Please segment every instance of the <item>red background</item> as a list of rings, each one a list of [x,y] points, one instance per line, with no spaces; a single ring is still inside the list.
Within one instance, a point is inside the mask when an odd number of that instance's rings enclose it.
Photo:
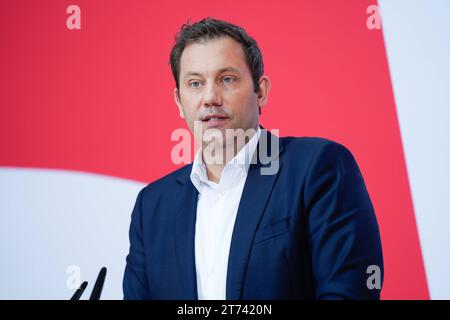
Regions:
[[[261,122],[267,129],[278,128],[281,136],[321,136],[340,142],[350,149],[360,165],[379,220],[385,259],[385,279],[382,298],[425,299],[429,297],[414,214],[383,38],[382,30],[370,30],[366,28],[367,8],[376,0],[308,1],[194,1],[46,1],[2,0],[0,7],[1,50],[0,55],[0,166],[52,168],[92,172],[146,182],[150,182],[176,168],[169,158],[174,143],[169,139],[173,130],[185,126],[172,99],[174,83],[168,62],[174,35],[188,19],[195,21],[207,16],[224,19],[242,26],[258,41],[264,56],[266,72],[273,82],[268,107],[263,112]],[[66,26],[66,9],[71,3],[81,7],[81,30],[68,30]]]

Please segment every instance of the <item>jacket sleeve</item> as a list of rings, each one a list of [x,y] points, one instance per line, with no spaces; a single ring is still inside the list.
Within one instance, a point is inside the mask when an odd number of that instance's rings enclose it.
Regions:
[[[351,153],[342,145],[329,141],[322,146],[313,157],[309,166],[305,186],[305,207],[307,214],[308,243],[311,255],[316,294],[316,299],[379,299],[383,277],[383,261],[380,235],[375,213],[362,176],[357,164]]]
[[[142,203],[142,195],[145,189],[144,189],[139,192],[131,217],[131,222],[129,230],[130,249],[126,259],[126,265],[123,282],[123,292],[125,300],[131,300],[150,299],[145,266],[145,258],[143,238],[142,213],[141,211]]]

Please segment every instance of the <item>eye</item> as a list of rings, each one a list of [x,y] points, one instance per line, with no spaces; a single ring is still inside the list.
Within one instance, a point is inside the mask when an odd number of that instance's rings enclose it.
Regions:
[[[230,76],[225,76],[222,80],[224,84],[230,84],[234,82],[235,80],[235,78]]]
[[[201,84],[200,81],[194,80],[190,82],[189,85],[189,86],[193,88],[197,88],[200,87]]]

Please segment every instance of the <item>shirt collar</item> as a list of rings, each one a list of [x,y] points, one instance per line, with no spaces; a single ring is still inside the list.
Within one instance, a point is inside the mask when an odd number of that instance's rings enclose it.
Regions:
[[[259,125],[256,132],[246,145],[245,144],[235,157],[228,162],[223,169],[221,179],[219,184],[223,184],[224,180],[226,180],[224,176],[228,171],[244,170],[245,174],[247,174],[250,166],[253,155],[257,147],[258,142],[260,137],[261,131]],[[212,187],[217,187],[217,184],[208,180],[206,166],[203,161],[202,156],[202,149],[200,148],[195,155],[190,176],[190,178],[197,190],[201,193],[203,185],[206,184]]]

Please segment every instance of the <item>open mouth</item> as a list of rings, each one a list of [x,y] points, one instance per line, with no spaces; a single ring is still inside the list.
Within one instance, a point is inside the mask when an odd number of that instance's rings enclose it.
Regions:
[[[205,116],[202,120],[202,123],[208,127],[209,128],[216,127],[221,125],[225,123],[228,119],[228,117],[223,115],[207,115],[209,116]]]

